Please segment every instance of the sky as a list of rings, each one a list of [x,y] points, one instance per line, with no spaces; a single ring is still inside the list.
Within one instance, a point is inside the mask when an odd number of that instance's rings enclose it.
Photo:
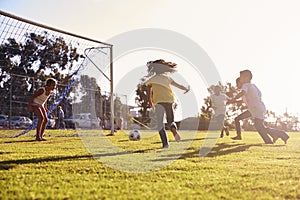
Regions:
[[[221,77],[223,83],[229,82],[234,83],[241,70],[250,69],[254,74],[252,82],[259,87],[263,95],[263,100],[268,110],[272,110],[279,114],[283,113],[287,110],[291,114],[300,114],[300,94],[298,89],[300,70],[300,28],[299,24],[300,18],[300,2],[296,0],[191,0],[184,1],[180,0],[74,0],[0,0],[0,10],[49,26],[105,42],[111,38],[125,32],[143,28],[154,28],[170,30],[185,36],[201,46],[214,63]],[[145,51],[127,55],[115,61],[115,67],[122,66],[125,71],[115,75],[121,79],[120,74],[125,73],[134,66],[139,67],[156,56],[173,59],[183,65],[187,65],[187,61],[159,50],[154,52]],[[203,92],[195,93],[201,105],[206,94],[205,84],[200,80],[198,89]],[[183,72],[184,66],[179,66],[179,72]]]

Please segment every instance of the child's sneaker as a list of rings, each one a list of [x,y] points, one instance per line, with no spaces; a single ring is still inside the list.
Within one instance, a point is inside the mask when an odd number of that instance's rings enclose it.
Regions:
[[[231,139],[236,140],[242,140],[241,136],[239,135],[236,136],[231,138]]]
[[[285,133],[284,137],[280,138],[285,142],[283,143],[287,144],[287,141],[290,137],[284,132]]]
[[[273,138],[273,143],[275,144],[279,137],[276,135],[274,135]]]
[[[46,139],[45,138],[41,138],[37,137],[36,140],[39,141],[46,141]]]

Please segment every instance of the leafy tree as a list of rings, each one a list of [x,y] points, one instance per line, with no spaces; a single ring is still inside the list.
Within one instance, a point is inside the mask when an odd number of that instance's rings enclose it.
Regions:
[[[148,121],[149,121],[149,114],[148,110],[151,108],[148,100],[147,93],[147,87],[146,85],[141,83],[141,84],[138,85],[136,91],[136,96],[135,100],[137,104],[140,109],[139,111],[141,114],[142,122],[144,123]]]
[[[77,88],[74,100],[76,102],[73,106],[77,113],[83,113],[87,112],[91,113],[93,117],[100,116],[100,103],[99,99],[101,98],[101,90],[97,83],[96,79],[94,77],[90,77],[87,75],[81,75],[77,82],[76,87]],[[97,111],[98,113],[94,112]],[[79,95],[76,94],[81,94]]]
[[[61,83],[67,83],[72,76],[65,71],[74,71],[74,65],[84,57],[77,53],[77,48],[71,45],[66,43],[63,37],[58,37],[52,36],[46,32],[40,34],[32,33],[25,33],[25,40],[18,41],[13,38],[8,38],[5,42],[0,45],[0,82],[1,94],[0,107],[5,108],[10,108],[3,111],[6,114],[16,115],[21,114],[23,109],[26,105],[29,97],[32,93],[32,91],[38,89],[48,77],[52,77],[56,79]],[[58,87],[58,93],[60,93],[65,86],[64,84],[62,87]],[[8,113],[8,110],[12,110],[12,113]],[[68,102],[68,99],[63,100]],[[16,108],[13,111],[12,108]]]

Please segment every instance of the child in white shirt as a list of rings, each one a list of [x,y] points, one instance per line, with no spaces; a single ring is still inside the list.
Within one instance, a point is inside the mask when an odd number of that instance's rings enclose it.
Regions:
[[[240,98],[244,96],[246,97],[246,102],[248,107],[248,111],[249,111],[254,122],[254,125],[256,129],[266,144],[272,144],[276,142],[278,138],[281,138],[285,143],[286,144],[289,137],[286,132],[268,127],[264,125],[264,121],[266,112],[266,108],[262,100],[261,96],[262,96],[260,91],[255,84],[251,83],[252,75],[251,71],[249,70],[245,70],[240,72],[240,81],[242,85],[242,90],[237,96],[233,98],[233,102]],[[268,135],[268,134],[273,138],[273,142]]]

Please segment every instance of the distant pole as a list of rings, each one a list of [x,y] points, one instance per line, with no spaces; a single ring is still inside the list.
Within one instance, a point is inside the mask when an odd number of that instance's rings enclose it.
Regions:
[[[113,82],[113,46],[111,46],[110,49],[110,97],[111,95],[110,104],[110,110],[111,114],[110,116],[111,126],[111,130],[110,134],[113,135],[114,133],[114,102],[113,95],[114,97]]]
[[[12,128],[11,125],[12,109],[12,86],[13,82],[12,79],[13,79],[12,77],[10,81],[11,85],[10,83],[10,88],[9,99],[10,97],[9,102],[9,113],[8,128],[11,129]]]

